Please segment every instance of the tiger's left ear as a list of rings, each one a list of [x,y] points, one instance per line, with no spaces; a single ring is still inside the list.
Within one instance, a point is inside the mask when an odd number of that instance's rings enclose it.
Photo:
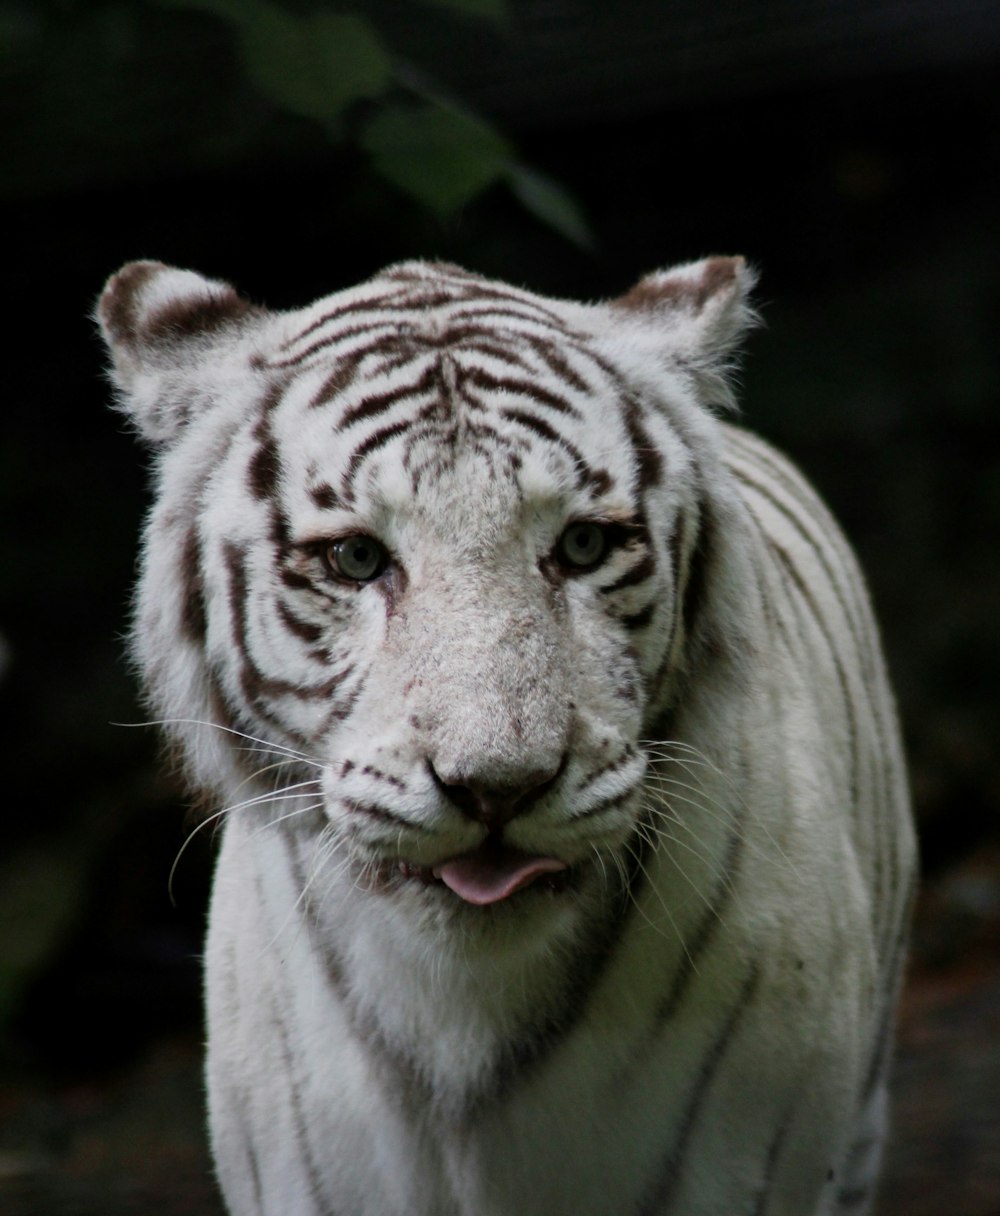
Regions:
[[[98,302],[97,317],[103,335],[112,354],[121,387],[128,389],[130,375],[141,370],[146,364],[168,361],[172,350],[191,339],[199,340],[203,343],[222,328],[240,320],[253,311],[253,306],[226,283],[152,261],[137,261],[126,265],[108,280]]]
[[[731,394],[726,381],[739,341],[757,318],[747,299],[757,277],[742,257],[715,256],[650,274],[639,281],[628,293],[610,303],[618,315],[639,324],[647,340],[668,357],[685,365],[701,382],[701,386],[713,399],[709,404],[731,404]]]
[[[240,334],[246,321],[263,315],[228,284],[153,261],[138,261],[127,264],[107,281],[97,306],[97,319],[112,359],[113,380],[120,393],[119,407],[130,416],[142,436],[153,443],[171,440],[189,417],[193,387],[182,388],[180,383],[208,354],[216,353]]]

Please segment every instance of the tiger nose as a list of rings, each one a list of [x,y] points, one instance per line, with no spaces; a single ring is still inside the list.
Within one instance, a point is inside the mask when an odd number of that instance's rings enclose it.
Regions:
[[[499,829],[539,801],[556,783],[562,774],[566,760],[565,755],[554,769],[529,771],[512,780],[500,782],[468,776],[446,777],[438,773],[432,761],[428,760],[428,767],[436,785],[467,817],[486,826],[492,830]]]

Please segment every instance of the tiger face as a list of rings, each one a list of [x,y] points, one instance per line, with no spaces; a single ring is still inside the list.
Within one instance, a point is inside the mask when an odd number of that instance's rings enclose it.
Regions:
[[[435,901],[453,909],[512,907],[605,880],[640,823],[646,758],[640,743],[667,709],[687,663],[705,522],[698,437],[706,422],[696,399],[712,377],[712,361],[745,321],[746,270],[738,260],[714,259],[661,276],[610,307],[560,306],[449,267],[409,264],[301,312],[271,315],[252,308],[224,286],[152,263],[133,263],[111,282],[100,312],[130,412],[161,453],[159,501],[151,521],[149,548],[174,560],[146,566],[136,641],[155,705],[182,747],[194,780],[229,800],[266,786],[268,765],[240,750],[247,736],[262,743],[282,786],[320,816],[357,883],[389,899]],[[664,320],[677,342],[663,351]]]

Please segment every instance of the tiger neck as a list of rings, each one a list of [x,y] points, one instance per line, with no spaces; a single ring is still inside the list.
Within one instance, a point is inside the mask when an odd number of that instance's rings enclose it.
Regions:
[[[322,973],[323,988],[360,1041],[382,1061],[394,1083],[427,1090],[422,1097],[438,1110],[459,1118],[501,1096],[536,1061],[571,1034],[607,964],[630,909],[626,878],[616,890],[597,884],[574,903],[565,902],[553,913],[540,898],[533,924],[519,916],[500,931],[481,933],[475,924],[438,909],[414,916],[413,905],[357,887],[335,859],[320,871],[331,876],[321,891],[309,865],[317,855],[315,838],[300,830],[283,834],[281,849],[267,832],[242,841],[270,904],[264,934],[305,932]]]

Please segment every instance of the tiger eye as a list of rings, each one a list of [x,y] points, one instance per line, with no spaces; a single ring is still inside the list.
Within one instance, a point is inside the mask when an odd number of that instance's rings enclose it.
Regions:
[[[327,546],[324,552],[324,559],[331,572],[341,578],[356,582],[368,582],[378,577],[385,569],[388,563],[388,555],[385,549],[379,542],[363,533],[340,538]]]
[[[565,567],[581,570],[594,568],[602,562],[609,549],[609,536],[607,528],[603,525],[591,522],[578,522],[569,525],[562,534],[556,546],[556,557]]]

